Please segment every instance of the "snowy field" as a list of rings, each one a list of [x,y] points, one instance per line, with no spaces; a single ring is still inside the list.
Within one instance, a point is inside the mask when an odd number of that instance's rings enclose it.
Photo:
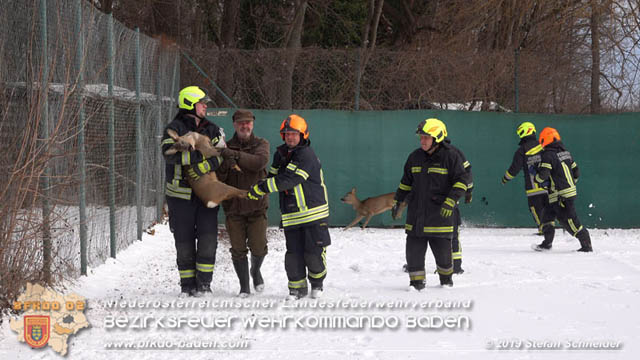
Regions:
[[[327,250],[328,272],[323,299],[315,300],[285,301],[287,281],[284,270],[284,235],[279,229],[269,228],[270,252],[264,263],[265,291],[242,301],[236,297],[239,286],[231,263],[227,240],[221,240],[218,250],[212,297],[183,300],[177,297],[179,290],[173,239],[166,225],[158,225],[154,235],[146,235],[103,265],[90,269],[90,274],[59,290],[66,294],[74,292],[88,299],[86,317],[92,326],[69,338],[69,359],[149,359],[187,357],[191,359],[277,359],[289,356],[302,359],[424,359],[428,358],[503,359],[637,359],[640,348],[640,230],[590,230],[595,253],[586,254],[573,252],[579,247],[577,241],[558,229],[553,250],[545,253],[533,252],[529,246],[542,240],[532,229],[496,229],[462,228],[464,274],[454,276],[454,288],[439,287],[431,252],[427,254],[427,289],[422,292],[408,291],[408,274],[401,272],[404,261],[404,231],[399,229],[331,229],[333,243]],[[50,347],[35,351],[17,340],[5,317],[0,328],[0,359],[39,359],[60,357]],[[172,319],[182,318],[197,322],[176,328]],[[120,319],[122,328],[117,328],[115,319]],[[189,349],[209,346],[217,349]],[[112,349],[124,345],[130,349]],[[133,307],[142,302],[146,307]]]

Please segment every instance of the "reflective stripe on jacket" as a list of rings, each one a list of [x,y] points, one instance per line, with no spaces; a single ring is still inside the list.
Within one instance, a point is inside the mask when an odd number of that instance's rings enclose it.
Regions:
[[[326,223],[329,215],[328,196],[320,162],[310,145],[310,140],[303,140],[300,145],[290,150],[285,143],[278,147],[274,155],[272,164],[269,170],[268,178],[258,183],[258,188],[265,193],[279,192],[280,208],[282,216],[282,227],[287,228],[293,228],[316,223]]]
[[[452,238],[454,216],[444,217],[439,212],[444,203],[455,204],[467,190],[467,184],[471,183],[463,164],[463,160],[460,156],[452,147],[445,143],[441,143],[434,153],[430,155],[420,148],[412,152],[405,163],[403,176],[395,195],[395,201],[408,201],[407,219],[405,226],[406,233],[417,236],[431,236]]]

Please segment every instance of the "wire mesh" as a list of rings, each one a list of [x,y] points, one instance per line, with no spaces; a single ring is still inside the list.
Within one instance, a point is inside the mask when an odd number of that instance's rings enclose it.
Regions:
[[[139,50],[136,46],[137,33],[114,20],[113,33],[114,44],[113,99],[108,96],[109,67],[108,32],[110,18],[85,1],[54,0],[23,2],[0,0],[0,27],[3,35],[0,40],[0,138],[5,155],[0,162],[0,233],[0,266],[2,294],[1,304],[6,302],[24,282],[43,279],[42,258],[42,202],[45,197],[51,202],[52,281],[78,275],[80,271],[79,202],[81,196],[79,180],[81,170],[86,174],[87,253],[89,265],[95,266],[105,261],[110,253],[108,123],[114,120],[115,134],[115,214],[117,249],[122,249],[137,239],[136,203],[135,188],[137,170],[142,172],[142,228],[150,226],[157,217],[157,196],[163,182],[160,163],[158,131],[175,111],[174,94],[178,90],[177,77],[172,75],[179,59],[177,48],[163,46],[159,40],[141,34]],[[141,109],[141,139],[142,157],[141,168],[136,170],[136,109],[139,102]],[[80,103],[83,103],[86,162],[82,165],[79,160]],[[136,96],[136,50],[141,53],[140,100]],[[49,136],[42,137],[43,111],[47,111]],[[44,189],[39,180],[46,169],[49,175],[50,189]],[[115,117],[110,119],[109,102],[114,101]],[[41,4],[46,4],[46,23],[41,17]],[[47,57],[43,53],[45,22],[46,26]],[[85,44],[82,51],[78,51],[81,38]],[[47,99],[47,110],[42,109]]]

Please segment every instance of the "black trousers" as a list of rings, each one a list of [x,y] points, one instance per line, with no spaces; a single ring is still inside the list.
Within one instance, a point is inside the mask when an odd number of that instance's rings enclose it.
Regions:
[[[451,279],[453,271],[451,238],[435,237],[431,236],[423,237],[408,235],[406,239],[406,252],[407,268],[411,281],[424,281],[425,277],[425,256],[428,246],[430,246],[437,266],[437,271],[440,276],[441,283],[446,282]]]
[[[538,229],[538,233],[544,233],[542,229],[543,225],[544,210],[549,206],[548,197],[547,193],[539,195],[531,196],[528,197],[529,212],[530,211]]]
[[[543,213],[543,232],[545,237],[544,244],[547,245],[551,245],[553,241],[555,232],[554,223],[556,218],[563,228],[573,236],[579,239],[581,243],[588,240],[590,245],[590,239],[588,231],[585,227],[583,227],[576,213],[574,201],[574,197],[567,199],[558,199],[558,201],[550,204],[546,207]]]
[[[454,209],[454,226],[452,238],[452,257],[455,267],[459,268],[461,266],[462,258],[462,251],[459,239],[459,229],[461,222],[461,217],[460,212],[457,206]]]
[[[194,286],[198,284],[211,284],[215,262],[217,246],[218,218],[219,206],[212,209],[206,207],[199,199],[192,195],[192,200],[187,200],[166,196],[169,212],[169,224],[174,237],[177,256],[177,264],[180,276],[180,282],[182,286]]]
[[[285,268],[288,279],[288,285],[289,289],[297,289],[307,287],[306,278],[308,278],[312,288],[321,288],[327,273],[326,254],[326,248],[330,243],[330,237],[327,225],[315,224],[292,229],[284,229],[286,241]]]

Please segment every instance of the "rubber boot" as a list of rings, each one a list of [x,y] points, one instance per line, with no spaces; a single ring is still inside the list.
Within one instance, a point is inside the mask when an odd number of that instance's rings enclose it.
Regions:
[[[552,247],[552,243],[554,238],[555,232],[555,228],[552,226],[544,226],[543,229],[545,238],[543,242],[537,245],[533,245],[533,249],[537,251],[543,251],[550,250]]]
[[[591,252],[593,251],[590,238],[589,232],[585,229],[582,229],[576,236],[580,242],[581,246],[582,247],[576,251],[580,252]]]
[[[253,279],[254,289],[258,292],[262,292],[264,289],[264,281],[262,277],[260,269],[264,260],[265,256],[257,256],[251,255],[251,268],[250,272]]]
[[[443,286],[452,287],[453,285],[452,277],[451,275],[447,275],[439,274],[440,282],[441,286]]]
[[[308,288],[309,287],[306,286],[299,288],[289,288],[289,299],[292,300],[297,300],[307,296],[308,294]]]
[[[414,289],[418,291],[422,291],[426,287],[425,282],[424,280],[411,280],[410,282],[410,286],[414,288]]]
[[[233,264],[240,283],[240,290],[239,297],[245,297],[249,296],[250,292],[249,273],[249,269],[248,260],[245,256],[245,258],[238,260],[233,260]]]
[[[205,297],[210,296],[212,295],[212,291],[210,283],[202,283],[198,282],[196,287],[196,291],[194,296],[199,297]]]
[[[197,291],[196,286],[195,284],[188,284],[184,285],[181,285],[181,292],[179,296],[180,297],[182,298],[187,297],[192,297],[196,296]]]

